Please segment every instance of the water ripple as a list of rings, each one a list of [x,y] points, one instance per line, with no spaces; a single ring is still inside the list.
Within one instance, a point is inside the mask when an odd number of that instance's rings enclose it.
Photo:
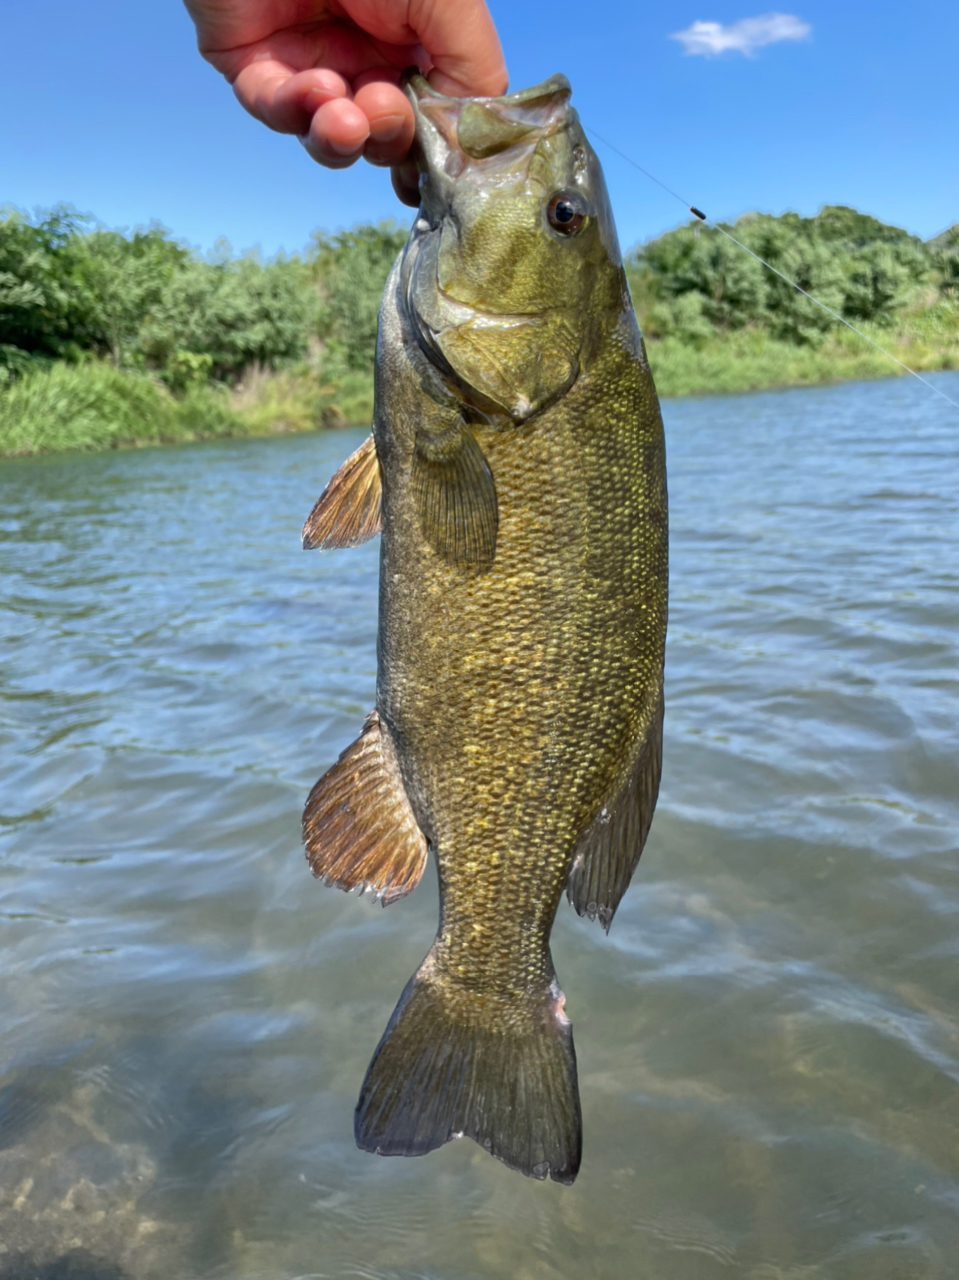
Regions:
[[[420,962],[435,929],[436,876],[387,912],[312,882],[299,849],[298,813],[308,787],[355,734],[375,690],[377,549],[303,556],[297,530],[330,473],[361,437],[350,433],[2,464],[0,476],[0,950],[4,1055],[0,1067],[0,1236],[25,1258],[45,1240],[79,1240],[107,1269],[122,1254],[127,1277],[308,1277],[562,1280],[572,1274],[686,1280],[731,1274],[749,1280],[949,1279],[959,1248],[959,1026],[955,997],[959,789],[959,511],[953,418],[899,382],[668,403],[673,573],[664,785],[650,843],[609,938],[563,909],[555,933],[555,956],[576,1028],[586,1132],[584,1171],[573,1190],[522,1182],[465,1142],[416,1161],[375,1161],[353,1147],[352,1111],[362,1074],[405,977]]]

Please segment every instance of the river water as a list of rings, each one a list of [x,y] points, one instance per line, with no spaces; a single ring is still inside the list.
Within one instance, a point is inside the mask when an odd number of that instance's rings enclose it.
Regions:
[[[0,1278],[343,1277],[438,1280],[641,1276],[646,1280],[922,1280],[959,1274],[959,413],[907,380],[666,403],[672,523],[672,581],[663,790],[648,847],[609,937],[561,905],[552,948],[575,1027],[586,1135],[583,1167],[574,1188],[525,1181],[464,1140],[420,1160],[383,1160],[354,1149],[351,1114],[364,1070],[401,988],[430,945],[436,919],[436,877],[388,910],[313,882],[299,848],[299,814],[308,788],[357,732],[374,695],[377,545],[324,555],[299,551],[299,526],[328,476],[362,437],[355,432],[3,462],[0,474]],[[959,374],[942,374],[939,385],[959,399]]]

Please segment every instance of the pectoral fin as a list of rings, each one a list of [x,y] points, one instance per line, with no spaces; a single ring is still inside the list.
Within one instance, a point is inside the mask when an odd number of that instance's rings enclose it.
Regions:
[[[417,434],[412,462],[411,487],[423,535],[436,552],[448,563],[466,568],[483,568],[492,564],[495,554],[498,517],[495,483],[488,461],[471,430],[461,421],[437,435]]]
[[[629,884],[647,838],[659,789],[662,764],[663,700],[659,693],[647,732],[636,753],[625,785],[607,800],[580,839],[567,882],[567,896],[578,914],[599,919],[607,933],[619,903]]]
[[[381,532],[381,478],[374,440],[371,434],[359,448],[350,455],[330,480],[303,526],[302,543],[304,549],[331,549],[358,546]]]
[[[390,738],[374,710],[367,719],[359,738],[343,752],[334,766],[315,784],[304,809],[302,828],[307,857],[314,875],[325,879],[326,884],[346,890],[369,890],[386,905],[410,892],[420,880],[425,866],[428,847],[411,809]]]

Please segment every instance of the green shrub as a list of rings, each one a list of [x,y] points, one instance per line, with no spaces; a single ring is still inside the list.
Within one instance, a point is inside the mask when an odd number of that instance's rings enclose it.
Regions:
[[[251,365],[278,369],[305,356],[316,319],[317,299],[308,274],[300,259],[278,257],[264,262],[254,254],[231,259],[226,249],[214,262],[192,258],[182,264],[143,319],[136,340],[140,357],[177,391],[203,376],[231,384],[239,382]]]
[[[776,339],[798,345],[817,345],[838,323],[823,309],[720,232],[696,220],[649,242],[627,257],[627,270],[643,326],[651,337],[672,337],[702,344],[705,324],[717,335],[756,326]],[[908,232],[842,206],[825,206],[816,216],[747,214],[732,223],[718,224],[753,253],[847,320],[890,326],[911,295],[935,276],[938,263],[934,251]]]

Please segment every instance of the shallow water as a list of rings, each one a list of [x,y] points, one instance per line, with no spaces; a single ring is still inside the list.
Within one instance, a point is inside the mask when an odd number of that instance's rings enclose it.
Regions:
[[[374,698],[377,544],[324,556],[299,551],[298,528],[330,472],[362,436],[351,432],[0,464],[0,1028],[0,1277],[419,1278],[641,1276],[650,1280],[918,1280],[959,1275],[959,877],[959,414],[918,386],[899,380],[666,404],[672,521],[672,580],[664,786],[648,847],[609,937],[561,905],[553,952],[575,1025],[585,1126],[585,1163],[573,1189],[523,1180],[463,1141],[421,1160],[379,1160],[354,1149],[351,1113],[367,1062],[404,982],[427,950],[436,922],[435,878],[388,911],[314,883],[299,850],[298,817],[308,787],[356,733]],[[940,385],[959,397],[959,376],[944,374]]]

